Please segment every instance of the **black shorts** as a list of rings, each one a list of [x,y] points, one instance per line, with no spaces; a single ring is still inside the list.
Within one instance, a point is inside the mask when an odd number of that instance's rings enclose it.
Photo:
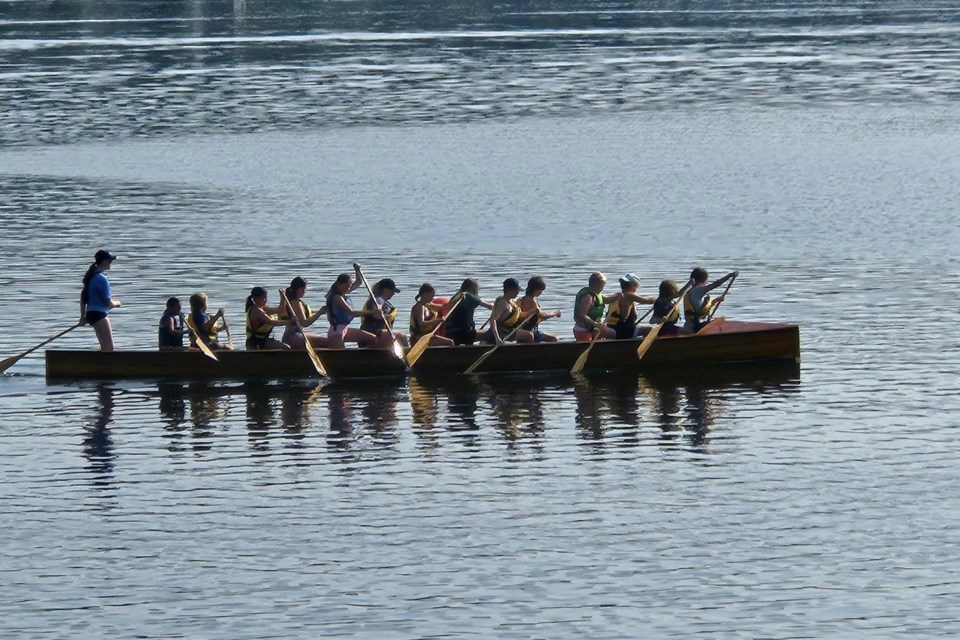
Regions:
[[[92,311],[87,311],[85,317],[87,323],[92,326],[101,320],[108,317],[108,314],[104,312]]]

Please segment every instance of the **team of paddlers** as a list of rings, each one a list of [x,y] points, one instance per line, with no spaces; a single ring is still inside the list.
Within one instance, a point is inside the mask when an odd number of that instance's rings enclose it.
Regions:
[[[281,292],[278,305],[269,305],[267,289],[255,286],[245,302],[246,349],[305,349],[307,340],[313,348],[342,349],[349,341],[363,347],[384,347],[398,343],[406,348],[424,339],[431,346],[467,345],[479,342],[495,345],[508,341],[524,343],[557,342],[557,337],[539,329],[541,321],[562,316],[560,311],[544,311],[537,300],[547,287],[542,276],[530,277],[522,297],[520,283],[512,277],[503,281],[502,294],[491,303],[480,298],[477,280],[466,278],[457,293],[449,298],[437,297],[435,288],[428,283],[421,284],[410,313],[409,334],[393,328],[399,311],[392,301],[399,289],[393,279],[385,278],[369,286],[358,264],[354,264],[355,274],[341,273],[326,293],[323,307],[315,311],[304,301],[308,282],[298,276]],[[656,324],[662,335],[696,332],[706,323],[725,296],[711,297],[709,292],[739,275],[736,271],[710,283],[707,270],[696,267],[682,289],[672,280],[662,280],[657,297],[638,295],[639,278],[631,272],[619,278],[620,291],[608,296],[603,294],[607,279],[603,273],[595,272],[575,296],[573,336],[578,341],[643,337]],[[206,294],[196,293],[189,297],[190,312],[185,314],[178,298],[169,298],[158,327],[159,349],[195,349],[199,340],[211,350],[232,348],[220,341],[219,334],[230,331],[222,308],[211,315]],[[108,251],[99,250],[83,279],[80,323],[94,327],[102,351],[113,351],[113,338],[109,312],[121,304],[113,298],[106,274],[117,257]],[[368,287],[368,298],[360,310],[351,307],[348,295],[361,286]],[[490,316],[478,329],[474,320],[475,310],[482,307],[490,310]],[[323,316],[330,326],[325,334],[308,331]],[[651,305],[648,322],[637,313],[636,303]],[[272,336],[275,327],[284,329],[280,340]],[[684,311],[684,324],[680,325],[680,305]],[[355,318],[360,319],[358,328],[350,325]],[[185,346],[184,337],[188,336],[190,347]]]

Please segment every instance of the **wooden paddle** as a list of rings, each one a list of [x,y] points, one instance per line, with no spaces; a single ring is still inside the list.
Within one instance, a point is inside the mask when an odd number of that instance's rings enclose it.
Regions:
[[[281,288],[279,292],[281,304],[287,308],[290,320],[300,332],[305,344],[306,351],[317,373],[322,376],[328,376],[327,372],[314,348],[299,322],[299,320],[293,308],[286,295],[285,290]]]
[[[47,339],[35,346],[18,355],[0,361],[0,373],[4,372],[14,364],[27,355],[75,329],[80,326],[82,326],[80,322]]]
[[[182,323],[194,337],[195,344],[204,355],[218,362],[220,362],[218,358],[209,347],[201,338],[199,334],[192,324],[192,320],[188,316],[186,321]]]
[[[229,326],[225,317],[226,316],[220,316],[223,323],[223,327],[226,333],[227,338],[227,342],[226,346],[232,349],[234,345],[233,344]]]
[[[521,320],[514,329],[509,332],[505,338],[503,338],[501,342],[483,354],[463,372],[468,374],[472,373],[502,345],[506,343],[520,328],[538,312],[535,311]]]
[[[708,324],[712,319],[715,314],[717,309],[722,302],[722,301],[712,306],[708,314],[707,318]],[[724,298],[729,291],[733,283],[739,274],[737,272],[737,275],[733,275],[730,279],[721,297]]]
[[[461,296],[447,312],[447,316],[441,319],[433,329],[429,333],[422,336],[410,349],[407,353],[407,366],[411,368],[424,352],[429,345],[430,341],[445,322],[447,317],[453,312],[463,299]]]
[[[404,358],[404,354],[402,346],[398,343],[391,327],[385,315],[381,306],[376,304],[376,298],[371,287],[365,277],[361,269],[358,264],[356,267],[357,274],[367,290],[374,305],[378,310],[385,328],[389,333],[392,343],[392,350],[395,356],[403,362],[406,369],[409,369],[409,365]]]
[[[656,339],[666,322],[662,321],[654,325],[641,342],[637,349],[637,360],[642,359],[645,354]],[[674,302],[667,314],[669,316],[678,303],[682,301],[683,297],[692,286],[692,281],[689,281],[678,293],[676,302]],[[643,317],[645,318],[649,313],[653,311],[653,306]]]
[[[570,371],[571,375],[575,375],[581,373],[585,367],[587,360],[592,349],[599,340],[600,328],[596,328],[593,335],[593,338],[588,346],[580,356],[578,357]]]

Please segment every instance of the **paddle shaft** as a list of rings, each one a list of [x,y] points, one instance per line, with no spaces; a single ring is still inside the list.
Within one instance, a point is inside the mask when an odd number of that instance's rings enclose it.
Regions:
[[[721,295],[721,298],[725,298],[737,276],[738,275],[732,275],[724,291]],[[717,309],[722,302],[722,301],[711,307],[707,317],[708,322],[712,320],[715,314]]]
[[[300,333],[304,341],[305,348],[310,359],[317,373],[322,376],[327,376],[327,372],[313,346],[300,323],[292,304],[287,297],[285,291],[281,288],[279,292],[281,303],[287,308],[290,320]]]
[[[472,373],[501,346],[505,343],[533,317],[538,313],[534,312],[519,322],[517,326],[513,328],[501,342],[483,354],[469,367],[465,371],[465,373]]]
[[[398,344],[396,338],[383,310],[382,306],[378,305],[376,301],[376,297],[372,289],[364,275],[361,268],[358,265],[356,268],[357,274],[367,290],[373,304],[377,309],[385,328],[388,332],[393,345],[392,349],[395,355],[404,362],[405,368],[409,369],[409,365],[404,358],[402,348],[398,348]]]
[[[27,355],[33,352],[79,327],[82,326],[81,323],[77,323],[34,346],[20,354],[6,359],[0,362],[0,373],[4,372],[8,368]]]
[[[460,297],[447,312],[446,317],[441,318],[435,327],[429,332],[421,337],[411,348],[407,354],[407,365],[411,368],[428,347],[431,340],[439,329],[445,324],[447,318],[457,307],[464,298]]]

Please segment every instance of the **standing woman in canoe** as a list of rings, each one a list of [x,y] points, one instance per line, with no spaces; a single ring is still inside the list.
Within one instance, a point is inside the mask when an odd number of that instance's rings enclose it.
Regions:
[[[271,333],[275,326],[286,326],[290,323],[285,320],[279,320],[272,317],[280,310],[276,307],[267,306],[268,295],[265,289],[259,286],[252,288],[251,293],[246,300],[246,350],[268,350],[289,349],[289,346],[272,338]]]
[[[463,281],[459,291],[445,306],[447,310],[451,309],[456,302],[460,300],[456,308],[451,311],[447,317],[445,329],[445,335],[453,340],[455,345],[471,345],[476,341],[477,335],[474,315],[475,309],[481,306],[492,310],[494,305],[481,299],[478,294],[479,290],[478,283],[475,279],[469,278]]]
[[[292,279],[290,286],[285,289],[285,294],[294,311],[300,327],[304,329],[314,324],[316,320],[326,313],[326,307],[322,307],[315,312],[302,300],[308,287],[305,279],[299,276]],[[316,348],[324,348],[328,346],[328,337],[313,333],[308,333],[297,328],[295,324],[290,323],[284,331],[282,342],[293,349],[305,349],[304,337],[309,340],[312,346]],[[278,314],[279,320],[289,319],[289,312],[282,304]]]
[[[344,349],[346,342],[356,342],[371,343],[377,338],[374,334],[358,329],[348,327],[354,318],[370,312],[352,310],[346,296],[362,284],[359,264],[354,263],[355,277],[351,277],[350,273],[343,273],[339,275],[326,295],[326,312],[329,323],[328,336],[328,348],[335,349]]]
[[[96,252],[93,263],[88,269],[82,280],[83,284],[80,302],[80,324],[88,324],[92,326],[99,342],[101,351],[113,351],[114,347],[111,324],[108,316],[110,310],[122,306],[119,301],[112,299],[110,284],[104,272],[110,269],[113,261],[118,258],[108,251],[100,249]]]

